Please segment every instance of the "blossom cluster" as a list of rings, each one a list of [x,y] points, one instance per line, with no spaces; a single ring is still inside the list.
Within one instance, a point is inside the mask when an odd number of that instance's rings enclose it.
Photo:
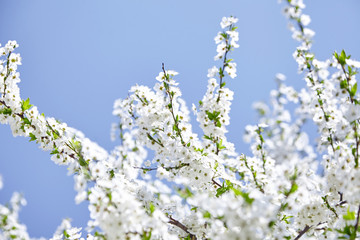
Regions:
[[[21,99],[18,84],[21,80],[17,69],[21,62],[20,54],[14,52],[18,45],[15,41],[10,41],[0,49],[0,123],[9,124],[14,136],[22,136],[36,142],[42,150],[49,151],[53,162],[59,165],[65,165],[74,177],[77,204],[87,200],[90,217],[86,230],[71,226],[70,219],[64,219],[51,239],[181,239],[185,240],[206,239],[359,239],[360,193],[359,155],[360,151],[360,95],[357,90],[356,76],[360,67],[360,62],[353,59],[343,50],[324,61],[317,60],[311,50],[314,31],[307,28],[311,18],[303,12],[305,6],[302,0],[287,0],[284,12],[294,39],[301,43],[292,56],[299,65],[299,72],[304,75],[306,86],[298,91],[285,84],[286,77],[282,74],[276,74],[277,88],[271,91],[269,104],[258,102],[253,105],[259,116],[258,124],[246,126],[244,140],[250,144],[251,155],[239,154],[226,136],[233,93],[226,85],[225,80],[237,78],[236,63],[228,56],[238,45],[239,35],[236,29],[237,17],[224,17],[220,24],[222,31],[215,36],[216,52],[215,60],[220,60],[220,66],[209,68],[207,89],[198,106],[193,104],[192,111],[202,131],[195,134],[191,120],[191,112],[182,98],[176,71],[166,69],[164,64],[152,88],[136,85],[131,88],[127,98],[115,100],[113,113],[119,119],[112,127],[112,139],[120,139],[120,144],[109,152],[90,140],[82,133],[53,118],[47,117],[31,104],[29,99]],[[14,193],[9,205],[0,205],[0,238],[30,239],[25,227],[18,219],[20,207],[27,203],[19,193]],[[319,137],[314,145],[304,127],[309,120],[316,125]],[[148,158],[147,150],[153,151],[152,159]],[[297,107],[291,110],[289,103]]]

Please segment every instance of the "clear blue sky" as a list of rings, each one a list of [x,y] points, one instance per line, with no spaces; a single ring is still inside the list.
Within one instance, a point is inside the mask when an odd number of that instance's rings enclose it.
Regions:
[[[247,1],[243,0],[218,1],[212,0],[154,0],[150,1],[142,0],[125,1],[71,0],[52,1],[44,0],[0,0],[0,41],[3,45],[9,40],[17,40],[20,45],[19,51],[24,59],[20,70],[22,82],[20,86],[22,98],[30,97],[31,103],[38,106],[39,111],[59,119],[82,131],[90,138],[109,150],[115,145],[110,140],[110,124],[116,120],[111,114],[114,99],[125,98],[130,87],[136,83],[152,86],[161,67],[161,63],[165,63],[167,68],[180,72],[177,78],[187,104],[198,103],[206,89],[207,69],[216,64],[213,59],[216,53],[216,47],[213,38],[220,29],[219,22],[223,16],[233,15],[239,18],[240,46],[232,55],[238,65],[238,78],[228,81],[228,85],[235,93],[228,136],[235,144],[238,152],[248,152],[248,146],[242,142],[242,135],[246,124],[254,123],[256,116],[250,105],[256,100],[268,100],[269,90],[275,87],[274,77],[279,71],[288,77],[287,82],[299,88],[304,85],[301,76],[297,75],[297,66],[291,56],[297,44],[292,38],[285,18],[281,13],[282,7],[274,0]],[[21,211],[20,218],[26,224],[32,237],[50,237],[63,218],[72,217],[74,226],[85,227],[88,217],[87,204],[75,205],[74,201],[73,178],[66,175],[66,169],[52,163],[48,152],[43,152],[33,143],[24,138],[13,138],[9,126],[0,125],[0,173],[4,179],[4,187],[0,192],[0,203],[9,201],[12,192],[20,190],[25,196],[29,204]],[[312,17],[310,27],[316,31],[314,51],[320,61],[330,57],[333,52],[344,50],[360,61],[360,2],[356,0],[308,0],[305,12]]]

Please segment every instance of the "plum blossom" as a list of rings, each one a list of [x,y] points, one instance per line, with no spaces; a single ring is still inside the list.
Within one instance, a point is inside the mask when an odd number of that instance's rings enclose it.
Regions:
[[[14,40],[0,48],[0,123],[9,125],[14,136],[23,136],[37,143],[42,150],[49,151],[54,164],[67,166],[69,174],[74,176],[75,202],[88,202],[90,215],[86,239],[297,239],[301,238],[320,239],[355,238],[358,227],[360,184],[359,160],[360,156],[359,120],[360,116],[360,96],[357,91],[356,71],[351,68],[360,68],[359,62],[351,59],[343,52],[323,61],[317,59],[311,48],[314,31],[307,27],[311,18],[303,13],[305,6],[302,0],[287,1],[284,13],[291,23],[290,30],[300,45],[293,55],[304,78],[304,89],[298,90],[286,85],[286,75],[276,74],[277,89],[271,90],[269,103],[259,102],[253,105],[259,116],[258,122],[245,128],[244,140],[250,144],[250,154],[237,154],[234,144],[228,140],[227,135],[234,92],[226,87],[226,80],[237,77],[237,64],[228,57],[238,45],[239,35],[234,24],[239,20],[233,17],[224,17],[220,24],[223,30],[215,36],[216,50],[220,66],[214,66],[208,70],[207,90],[198,105],[191,106],[201,130],[200,134],[194,132],[189,110],[176,80],[177,72],[163,68],[155,78],[154,87],[136,85],[131,88],[127,98],[115,100],[113,113],[119,121],[111,126],[112,139],[121,143],[109,152],[90,140],[81,132],[53,118],[40,114],[38,108],[20,96],[20,74],[16,71],[22,60],[20,54],[14,52],[18,45]],[[19,220],[19,209],[27,203],[21,194],[14,193],[8,204],[0,206],[0,238],[30,239],[25,227]],[[64,219],[51,239],[83,239],[82,228],[72,227],[69,219]],[[319,137],[313,142],[306,130],[306,122],[312,122]],[[295,110],[290,109],[288,104],[295,104]],[[0,175],[0,190],[3,180]]]

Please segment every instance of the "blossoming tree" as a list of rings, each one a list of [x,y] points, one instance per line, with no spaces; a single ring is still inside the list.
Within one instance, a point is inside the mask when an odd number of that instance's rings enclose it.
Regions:
[[[360,197],[359,146],[360,97],[357,91],[356,77],[360,62],[354,60],[344,51],[331,55],[327,61],[318,61],[311,50],[313,31],[306,26],[310,23],[310,17],[302,12],[305,6],[301,0],[287,0],[284,12],[289,21],[293,36],[300,44],[293,55],[306,82],[306,88],[296,91],[284,83],[285,75],[277,74],[278,88],[270,92],[271,104],[258,103],[254,105],[259,114],[259,123],[247,127],[244,139],[251,144],[252,155],[237,154],[232,143],[227,140],[226,135],[233,92],[226,87],[226,81],[236,77],[236,63],[230,57],[232,51],[239,47],[235,17],[224,17],[221,22],[221,31],[215,36],[217,65],[209,69],[207,91],[198,105],[192,105],[192,110],[203,132],[199,135],[193,132],[190,120],[190,111],[181,96],[176,79],[177,72],[167,69],[164,63],[153,88],[137,85],[131,88],[128,97],[115,101],[113,114],[120,119],[112,127],[113,136],[120,138],[121,144],[112,151],[108,152],[76,130],[57,120],[39,113],[37,107],[31,104],[29,99],[22,99],[18,85],[20,80],[17,68],[21,63],[21,56],[14,51],[19,45],[13,40],[0,49],[0,123],[9,125],[14,136],[22,136],[34,141],[44,150],[50,152],[52,161],[59,165],[66,165],[74,177],[77,202],[88,201],[90,216],[86,234],[65,219],[58,228],[51,239],[112,239],[259,239],[359,239]],[[25,226],[18,221],[18,213],[25,200],[16,192],[7,205],[0,205],[0,239],[30,239]],[[319,136],[315,152],[303,127],[306,121],[312,121],[316,124]],[[295,112],[288,109],[287,102],[296,103]],[[147,150],[155,152],[152,160],[147,160]]]

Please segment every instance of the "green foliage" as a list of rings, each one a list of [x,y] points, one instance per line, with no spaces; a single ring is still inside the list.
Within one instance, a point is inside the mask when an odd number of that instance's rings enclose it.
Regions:
[[[10,108],[2,108],[4,109],[0,109],[0,114],[9,115],[13,114],[12,113],[12,109]]]
[[[283,215],[283,218],[282,216],[281,221],[283,221],[287,224],[290,224],[289,218],[290,219],[294,217],[292,216]]]
[[[21,105],[22,111],[25,111],[31,108],[33,105],[30,104],[30,100],[28,97],[26,100],[22,100]]]
[[[246,203],[250,205],[253,203],[254,199],[249,196],[249,193],[245,192],[242,191],[234,187],[233,182],[232,184],[229,180],[225,180],[222,185],[222,186],[217,189],[216,197],[220,197],[223,194],[231,190],[235,195],[236,196],[240,196],[244,199]]]
[[[335,51],[334,55],[340,65],[344,66],[346,63],[346,59],[350,59],[351,55],[348,55],[348,57],[343,49],[340,55],[336,52]]]
[[[339,239],[346,239],[355,240],[357,235],[356,230],[355,232],[355,227],[352,225],[346,225],[344,228],[340,229],[336,229],[337,232],[341,234],[338,238]]]
[[[347,221],[350,221],[355,220],[355,212],[350,212],[348,207],[347,212],[347,214],[345,215],[343,215],[343,219]]]
[[[149,204],[149,209],[151,214],[153,214],[153,213],[155,210],[155,206],[151,201]]]
[[[153,231],[148,231],[150,232],[144,232],[141,239],[144,240],[151,240],[152,232]]]
[[[29,133],[30,138],[29,142],[34,141],[37,139],[35,135],[33,133]]]
[[[220,119],[219,114],[220,116],[220,112],[214,110],[213,112],[206,111],[206,113],[210,121],[213,121],[215,123],[216,127],[221,127]]]
[[[353,97],[355,96],[357,89],[357,83],[355,83],[352,87],[350,91],[350,96]]]
[[[216,145],[218,150],[221,150],[227,148],[223,145],[222,144],[223,140],[221,138],[220,142],[217,142]]]

